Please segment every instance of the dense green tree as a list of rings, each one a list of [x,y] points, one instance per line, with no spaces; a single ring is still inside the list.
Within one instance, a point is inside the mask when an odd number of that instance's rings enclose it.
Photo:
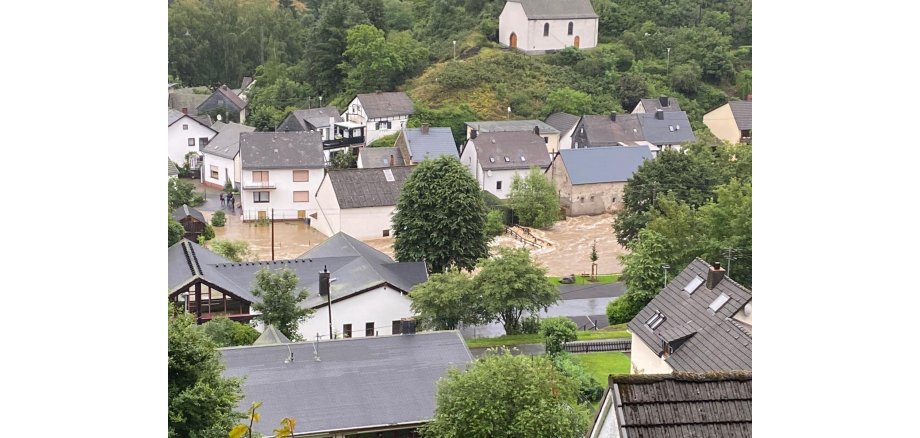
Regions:
[[[169,247],[180,241],[183,237],[185,233],[185,230],[182,224],[178,221],[170,213],[169,218],[168,233],[168,237]]]
[[[548,115],[555,112],[565,112],[579,116],[591,113],[592,103],[592,99],[589,94],[566,87],[552,91],[547,97],[545,111]]]
[[[252,325],[237,322],[225,317],[217,317],[197,327],[219,348],[234,346],[246,346],[251,345],[261,335]]]
[[[634,74],[625,74],[619,77],[617,84],[617,94],[619,98],[619,102],[625,111],[631,111],[639,103],[641,99],[649,95],[649,91],[648,86],[645,80],[642,76]]]
[[[493,238],[502,234],[505,232],[505,225],[503,221],[503,212],[500,210],[494,209],[488,211],[485,227],[485,232],[488,237]]]
[[[309,106],[312,103],[318,102],[318,94],[305,77],[303,65],[288,65],[273,59],[257,68],[254,78],[255,82],[249,94],[249,107],[251,112],[246,123],[262,131],[273,131],[289,111]]]
[[[214,240],[209,243],[209,249],[213,252],[225,258],[234,262],[242,262],[247,261],[254,257],[250,249],[248,242],[243,240]]]
[[[729,183],[715,188],[716,201],[705,204],[699,208],[699,220],[703,231],[701,240],[703,247],[702,257],[709,262],[721,261],[723,265],[730,267],[729,276],[734,280],[750,288],[752,281],[752,187],[751,182],[743,183],[733,178]],[[728,259],[729,255],[728,248],[733,248],[730,265]]]
[[[201,195],[196,193],[194,185],[188,181],[176,178],[171,178],[168,182],[168,194],[169,208],[172,210],[186,204],[192,207],[198,205],[202,200]]]
[[[629,253],[621,257],[624,268],[621,278],[626,287],[626,292],[615,300],[609,303],[607,307],[608,320],[610,324],[619,324],[629,322],[664,286],[667,279],[662,264],[669,264],[672,252],[672,247],[662,235],[649,230],[641,230],[638,241]],[[670,268],[668,275],[672,276],[684,267],[675,263]]]
[[[241,383],[238,379],[225,378],[221,375],[223,368],[213,343],[198,329],[192,317],[184,313],[173,315],[174,310],[170,309],[168,332],[168,437],[223,438],[243,414],[234,411],[238,402],[242,398]]]
[[[293,271],[285,268],[274,271],[262,267],[256,274],[256,283],[251,292],[255,296],[260,298],[261,302],[253,303],[253,308],[262,314],[257,317],[267,325],[272,325],[291,340],[300,340],[299,325],[314,313],[313,309],[303,307],[299,304],[309,296],[309,292],[305,289],[296,290],[299,279]]]
[[[545,357],[514,356],[507,352],[503,354],[487,354],[468,366],[465,371],[450,369],[446,378],[439,381],[434,418],[421,429],[423,436],[437,438],[490,438],[519,437],[542,438],[570,438],[583,437],[589,421],[589,414],[587,408],[578,404],[578,396],[576,384],[563,374]]]
[[[597,382],[573,354],[562,351],[551,356],[551,359],[556,368],[575,383],[577,390],[579,403],[597,403],[603,394],[604,390],[601,386],[601,382]]]
[[[676,90],[688,96],[694,96],[699,88],[701,82],[702,68],[696,63],[691,61],[684,64],[678,65],[672,68],[669,77],[670,85]]]
[[[333,169],[347,169],[356,168],[357,164],[357,154],[347,150],[334,154],[332,158],[331,163]]]
[[[431,275],[427,281],[415,287],[410,291],[411,309],[416,314],[421,327],[430,330],[453,330],[458,328],[459,324],[472,325],[481,323],[484,319],[480,301],[473,286],[473,282],[468,274],[458,270],[450,270],[444,273],[436,273]]]
[[[392,84],[392,79],[402,68],[399,57],[387,46],[384,32],[369,24],[355,26],[347,31],[347,42],[346,49],[343,53],[344,62],[338,66],[345,78],[345,87],[349,94],[364,93],[378,91],[389,91]]]
[[[555,355],[563,351],[563,345],[567,342],[571,342],[577,340],[577,325],[573,321],[566,317],[552,317],[543,319],[540,324],[540,333],[543,337],[546,352],[551,355]]]
[[[545,279],[546,270],[533,262],[530,258],[529,252],[525,249],[499,248],[497,253],[493,258],[483,259],[479,264],[480,271],[474,280],[474,285],[479,296],[485,313],[491,319],[502,323],[506,333],[510,335],[519,333],[521,329],[521,316],[525,313],[536,313],[547,308],[559,300],[559,291]]]
[[[306,50],[306,58],[310,60],[305,65],[305,71],[317,90],[322,90],[326,93],[333,94],[339,92],[343,77],[342,73],[337,67],[342,61],[347,42],[347,30],[356,25],[369,23],[366,13],[355,3],[345,0],[329,0],[322,5],[318,21],[308,31]],[[331,102],[331,98],[326,101]]]
[[[531,167],[530,172],[523,178],[517,174],[513,176],[508,200],[509,204],[522,225],[543,228],[551,227],[559,217],[560,206],[559,197],[553,184],[537,167]]]
[[[449,105],[436,109],[430,109],[423,105],[416,104],[415,109],[415,113],[410,118],[407,126],[415,128],[420,127],[422,123],[426,123],[433,127],[450,127],[456,143],[461,144],[466,140],[466,127],[465,123],[472,120],[478,120],[479,116],[467,104],[453,105]]]
[[[469,172],[456,158],[445,155],[433,160],[425,160],[414,169],[402,187],[393,221],[394,227],[394,246],[395,258],[399,261],[427,261],[430,272],[437,273],[451,267],[471,270],[478,260],[488,255],[487,244],[490,238],[485,235],[486,211],[478,185]]]

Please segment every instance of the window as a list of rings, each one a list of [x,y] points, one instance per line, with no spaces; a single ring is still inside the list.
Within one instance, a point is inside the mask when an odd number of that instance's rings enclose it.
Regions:
[[[568,34],[569,36],[573,35],[573,22],[569,22],[568,25]]]
[[[188,146],[195,146],[195,138],[188,138]]]
[[[698,287],[702,284],[704,280],[700,276],[696,276],[682,289],[692,295]]]
[[[269,180],[269,172],[267,171],[254,171],[252,172],[253,182],[266,182],[266,184]]]
[[[343,337],[346,338],[351,338],[352,336],[352,324],[343,324]]]
[[[401,334],[401,320],[396,320],[392,321],[392,334],[396,335]]]
[[[210,175],[211,179],[215,179],[215,180],[219,179],[219,171],[218,166],[214,165],[210,165]]]
[[[376,122],[376,128],[377,130],[386,129],[391,129],[391,122],[387,121]]]
[[[549,36],[549,23],[545,23],[544,26],[544,33],[543,31],[544,37]]]
[[[208,138],[206,137],[200,137],[199,140],[199,145],[202,146],[202,147],[207,145],[208,143]]]
[[[309,171],[307,170],[294,170],[293,173],[293,181],[296,182],[308,182],[309,180]]]
[[[723,293],[718,297],[709,305],[709,309],[713,311],[713,312],[717,312],[729,301],[730,297],[724,293]]]
[[[646,321],[646,325],[653,330],[659,326],[666,320],[665,316],[661,314],[661,312],[656,310],[654,314]]]
[[[388,229],[386,229],[382,231],[382,236],[385,237],[389,237],[390,235],[390,230]]]
[[[496,184],[496,190],[501,190],[502,188],[502,181],[497,181]]]
[[[309,202],[309,191],[294,191],[293,194],[293,202]]]
[[[366,323],[365,336],[371,337],[370,336],[375,336],[374,323],[375,322],[368,322]]]
[[[183,130],[188,130],[188,124],[183,124],[182,127]]]
[[[387,182],[395,182],[395,178],[393,174],[391,169],[385,169],[384,168],[383,173]]]
[[[548,144],[548,137],[543,137],[545,145],[546,144]]]
[[[269,201],[269,196],[270,192],[266,191],[255,191],[257,192],[253,192],[253,202],[256,203],[268,203]]]

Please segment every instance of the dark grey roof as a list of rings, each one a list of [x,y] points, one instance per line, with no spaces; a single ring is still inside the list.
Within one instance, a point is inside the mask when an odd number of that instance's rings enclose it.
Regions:
[[[677,144],[696,140],[686,112],[682,111],[664,111],[662,120],[655,119],[655,113],[636,114],[639,118],[645,140],[656,145],[673,144]]]
[[[600,284],[564,285],[557,286],[562,300],[601,298],[618,297],[624,293],[624,285],[620,282]]]
[[[614,182],[626,182],[640,166],[647,160],[653,159],[649,147],[645,146],[610,146],[593,148],[565,149],[560,151],[560,158],[564,163],[572,185]]]
[[[526,15],[529,20],[540,19],[592,18],[598,18],[591,4],[590,0],[568,0],[564,1],[556,0],[507,0],[510,2],[516,2],[521,3]]]
[[[609,377],[609,388],[617,395],[607,420],[616,420],[619,432],[613,436],[652,438],[701,437],[752,437],[752,374],[748,372],[698,374],[680,373],[665,375],[614,375]]]
[[[170,126],[185,115],[181,112],[173,109],[169,109],[168,112],[168,126]]]
[[[213,125],[213,122],[209,114],[201,114],[199,115],[189,116],[196,120],[203,125],[209,127]]]
[[[234,90],[229,89],[226,85],[222,85],[216,89],[214,94],[218,94],[222,95],[230,102],[234,104],[237,108],[241,110],[247,106],[246,102],[242,100]]]
[[[313,433],[323,431],[342,431],[374,426],[426,422],[433,416],[436,404],[437,381],[451,368],[464,369],[473,359],[459,333],[455,331],[388,336],[368,337],[316,342],[320,361],[314,359],[314,344],[310,342],[281,345],[233,347],[220,350],[225,369],[224,376],[244,377],[243,389],[244,397],[238,404],[238,410],[244,411],[255,401],[261,402],[261,420],[253,429],[270,437],[283,417],[296,417],[298,433]],[[288,346],[296,359],[290,363],[283,363],[289,356]]]
[[[409,153],[413,161],[418,162],[428,159],[435,159],[443,155],[448,155],[459,159],[459,155],[457,151],[457,147],[450,127],[430,127],[427,134],[422,134],[422,128],[404,128],[402,132],[405,138]]]
[[[655,113],[620,114],[616,115],[616,120],[612,121],[608,115],[586,115],[582,117],[580,129],[584,128],[587,146],[614,146],[621,143],[628,144],[645,141],[656,145],[675,144],[696,140],[686,113],[682,111],[664,111],[662,120],[657,119]]]
[[[655,113],[657,109],[661,109],[664,111],[681,111],[679,103],[677,99],[672,97],[668,97],[668,106],[662,106],[659,98],[651,99],[641,99],[641,104],[643,108],[646,113]]]
[[[267,325],[262,333],[252,345],[263,345],[286,344],[292,343],[289,338],[288,338],[275,327],[272,325]]]
[[[713,291],[707,288],[705,281],[690,295],[682,289],[696,276],[706,280],[710,266],[701,259],[695,259],[679,274],[647,305],[628,324],[629,330],[654,351],[660,354],[663,339],[681,331],[696,332],[676,348],[665,361],[676,371],[700,372],[715,371],[752,370],[752,337],[729,321],[752,297],[751,291],[727,277],[720,281]],[[709,310],[710,304],[723,293],[731,297],[716,313]],[[645,324],[658,311],[667,318],[654,331]]]
[[[170,159],[168,159],[168,175],[171,176],[178,176],[179,172],[176,164]]]
[[[340,209],[387,206],[396,206],[401,188],[411,172],[412,167],[403,166],[403,167],[360,169],[330,170],[326,174],[335,192]],[[388,181],[386,177],[386,171],[392,173],[394,181]]]
[[[545,169],[550,163],[550,158],[543,138],[531,132],[496,132],[480,134],[474,139],[468,141],[467,148],[472,143],[476,149],[478,160],[484,170],[524,169],[534,166]]]
[[[546,118],[545,123],[553,127],[562,133],[568,132],[570,130],[575,127],[579,120],[579,116],[574,115],[563,112],[557,112],[552,114],[551,114]]]
[[[178,222],[187,217],[191,216],[199,221],[203,223],[207,223],[202,213],[195,209],[188,206],[186,203],[181,206],[176,208],[173,212],[173,216]]]
[[[190,91],[184,92],[180,90],[169,93],[168,103],[168,107],[172,109],[179,110],[186,108],[189,112],[189,114],[197,114],[197,108],[210,96],[207,94],[196,94]]]
[[[250,288],[233,284],[231,280],[221,275],[214,267],[218,264],[230,262],[226,259],[197,244],[186,239],[183,239],[168,249],[168,272],[169,292],[173,293],[188,286],[191,282],[197,279],[204,279],[225,288],[228,292],[250,302],[255,302],[256,298],[249,292]]]
[[[516,132],[533,131],[534,127],[538,127],[541,133],[546,133],[551,134],[560,132],[559,130],[543,121],[537,120],[506,120],[504,121],[482,121],[466,122],[465,124],[480,133],[495,132]]]
[[[343,120],[338,109],[335,107],[322,107],[324,108],[303,109],[292,111],[292,112],[298,121],[304,121],[316,128],[329,127],[329,118],[332,117],[335,122],[342,122]],[[306,129],[306,125],[301,125]]]
[[[256,128],[232,122],[228,123],[218,122],[213,125],[219,133],[209,141],[207,145],[202,149],[202,153],[214,155],[225,158],[232,159],[239,153],[240,148],[239,144],[240,140],[240,133],[247,132],[254,132]]]
[[[321,136],[320,132],[311,131],[307,132],[241,132],[239,145],[242,165],[242,169],[273,169],[296,168],[319,168],[325,166],[325,158],[323,153]]]
[[[752,101],[731,101],[729,104],[739,130],[745,130],[752,129]]]
[[[405,92],[382,92],[378,93],[358,94],[357,96],[368,118],[381,118],[402,115],[409,115],[414,114],[414,105],[412,101]]]
[[[399,148],[395,147],[365,147],[360,149],[358,159],[362,167],[367,169],[400,166],[404,166],[404,162]],[[391,157],[393,157],[393,162],[391,163]]]

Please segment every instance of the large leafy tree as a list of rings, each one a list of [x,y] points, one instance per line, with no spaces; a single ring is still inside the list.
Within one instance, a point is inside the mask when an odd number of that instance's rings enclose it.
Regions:
[[[220,362],[214,344],[198,329],[192,317],[183,313],[173,316],[171,308],[168,329],[168,437],[223,438],[242,414],[233,411],[242,396],[240,380],[221,377],[223,366]]]
[[[180,241],[183,237],[185,233],[185,230],[182,224],[179,222],[170,214],[169,216],[168,235],[169,247]]]
[[[570,438],[583,437],[590,418],[587,408],[578,404],[577,385],[562,373],[546,357],[514,356],[506,352],[502,354],[487,354],[479,359],[462,372],[456,369],[449,370],[447,377],[439,381],[434,418],[421,429],[423,436],[438,438],[489,438],[520,437],[543,438]]]
[[[413,288],[410,293],[411,309],[417,316],[420,324],[423,328],[433,330],[452,330],[457,329],[460,323],[467,324],[477,324],[483,321],[481,303],[473,286],[473,282],[469,275],[459,270],[453,270],[443,273],[432,274],[427,281]]]
[[[225,317],[217,317],[197,327],[218,347],[223,347],[251,345],[261,335],[256,329],[247,324],[237,322]]]
[[[345,76],[345,88],[348,95],[382,90],[388,91],[408,77],[419,72],[426,64],[428,52],[424,45],[413,39],[408,32],[395,32],[386,37],[383,31],[371,25],[363,24],[349,29],[347,33],[347,48],[343,54],[344,60],[338,67]]]
[[[356,25],[369,23],[366,13],[355,3],[345,0],[331,0],[323,3],[318,21],[312,26],[308,32],[306,48],[306,58],[310,60],[304,66],[316,89],[332,94],[339,91],[344,76],[337,67],[341,62],[347,43],[347,30]]]
[[[313,314],[314,310],[298,305],[309,296],[309,292],[305,289],[296,290],[299,279],[294,272],[286,268],[273,271],[263,267],[256,274],[256,284],[252,291],[253,295],[260,298],[261,302],[253,303],[253,308],[262,314],[258,317],[267,325],[273,325],[291,340],[300,340],[299,324]]]
[[[534,264],[530,257],[529,252],[525,249],[500,248],[496,257],[482,260],[478,266],[482,269],[473,281],[485,312],[492,319],[501,322],[508,335],[519,333],[521,328],[520,320],[524,312],[534,313],[547,308],[559,299],[559,291],[545,279],[546,270]]]
[[[477,183],[470,173],[456,158],[445,155],[433,160],[425,160],[414,169],[402,187],[393,221],[394,225],[394,246],[395,258],[399,261],[426,261],[430,272],[442,272],[451,266],[471,271],[478,260],[487,256],[489,238],[485,233],[486,209]]]
[[[517,174],[513,175],[509,196],[509,203],[522,225],[543,228],[552,226],[558,217],[560,208],[559,197],[553,184],[537,167],[531,167],[527,176],[522,178]]]
[[[243,262],[253,257],[253,254],[250,249],[248,242],[243,240],[214,240],[209,243],[209,249],[213,252],[224,257],[225,258],[234,262]]]
[[[547,97],[545,113],[548,115],[554,112],[566,112],[571,114],[580,116],[586,114],[590,114],[592,107],[592,97],[586,93],[572,89],[567,87],[563,87],[552,91]]]

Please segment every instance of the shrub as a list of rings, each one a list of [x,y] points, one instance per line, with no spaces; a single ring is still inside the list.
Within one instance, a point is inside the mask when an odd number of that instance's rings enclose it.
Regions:
[[[504,220],[504,213],[500,210],[490,210],[486,217],[485,232],[488,237],[495,237],[502,234],[505,230]]]
[[[215,343],[218,348],[234,346],[251,345],[260,335],[256,329],[249,325],[236,322],[225,317],[218,317],[198,327],[202,332]]]
[[[540,317],[536,315],[531,315],[521,320],[521,334],[535,334],[539,332],[540,328]]]
[[[570,354],[565,351],[553,356],[552,360],[556,368],[562,373],[574,381],[577,387],[578,395],[578,401],[582,403],[599,401],[602,395],[604,390],[601,383],[596,381],[580,363]]]
[[[643,308],[645,304],[635,299],[627,293],[621,296],[617,299],[608,303],[606,310],[609,324],[613,325],[618,324],[627,323]]]
[[[553,317],[545,319],[540,322],[540,334],[543,335],[546,352],[551,355],[555,355],[563,351],[563,343],[577,340],[577,325],[572,321],[565,317]]]
[[[213,214],[211,222],[213,226],[221,227],[225,226],[226,222],[226,215],[224,211],[220,210]]]
[[[205,224],[204,230],[201,236],[203,237],[205,241],[212,240],[215,236],[215,232],[213,228],[210,224]]]
[[[185,233],[185,230],[181,223],[174,219],[172,215],[169,215],[168,236],[169,247],[181,240]]]
[[[250,250],[248,242],[240,240],[224,240],[218,239],[210,243],[210,247],[211,251],[232,261],[237,262],[242,262],[253,257]]]

